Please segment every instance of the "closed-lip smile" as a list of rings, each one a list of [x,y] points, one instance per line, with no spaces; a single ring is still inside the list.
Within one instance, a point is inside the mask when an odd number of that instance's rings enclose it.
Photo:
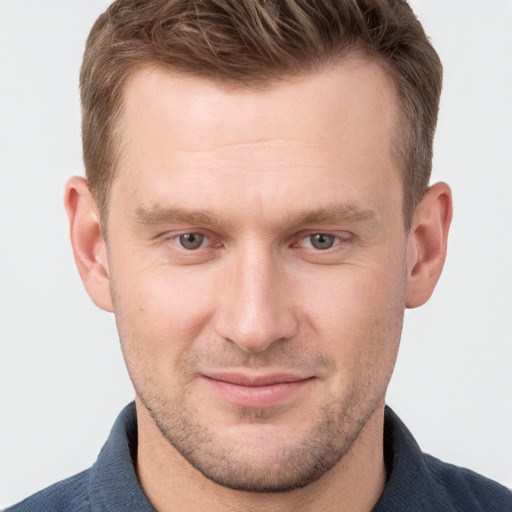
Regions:
[[[252,408],[261,408],[273,406],[290,399],[304,387],[312,381],[314,377],[305,377],[290,373],[251,374],[237,371],[238,372],[214,372],[203,375],[211,387],[224,399],[236,406]]]

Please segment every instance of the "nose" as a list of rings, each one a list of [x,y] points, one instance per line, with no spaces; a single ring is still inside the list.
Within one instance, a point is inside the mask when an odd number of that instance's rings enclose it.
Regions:
[[[247,248],[234,256],[228,264],[221,287],[221,308],[217,312],[217,332],[222,338],[236,344],[246,352],[255,353],[262,353],[276,342],[289,340],[296,334],[298,327],[298,318],[293,307],[293,292],[287,284],[287,280],[277,257],[267,251]]]

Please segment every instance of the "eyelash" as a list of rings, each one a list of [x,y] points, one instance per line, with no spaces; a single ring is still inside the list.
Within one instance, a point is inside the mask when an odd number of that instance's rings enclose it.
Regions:
[[[177,234],[173,234],[164,238],[165,243],[169,241],[174,245],[178,247],[178,249],[189,253],[197,252],[199,249],[203,249],[207,246],[208,242],[212,240],[212,237],[202,232],[198,231],[188,231]],[[186,236],[196,236],[203,237],[203,240],[200,246],[194,249],[188,249],[180,243],[180,239]],[[220,243],[215,245],[220,247],[221,245]]]
[[[311,232],[305,235],[299,237],[297,241],[291,244],[290,247],[302,247],[318,253],[326,252],[330,252],[349,240],[349,237],[337,235],[327,232]],[[188,253],[193,253],[203,249],[208,248],[206,244],[214,238],[200,231],[189,231],[166,237],[165,241],[170,241],[180,249]],[[185,248],[179,239],[186,236],[197,236],[202,237],[201,245],[195,248]],[[332,245],[328,247],[322,248],[314,247],[312,241],[313,237],[323,237],[332,238]],[[309,247],[307,247],[303,244],[309,240]],[[222,243],[218,243],[213,247],[221,247]]]
[[[316,252],[327,252],[331,250],[334,250],[340,245],[347,241],[347,237],[344,237],[330,233],[318,232],[314,232],[316,233],[311,233],[305,236],[301,237],[297,245],[302,246],[302,243],[309,240],[309,245],[308,249],[312,249]],[[318,237],[318,241],[322,243],[320,237],[332,239],[332,244],[328,247],[321,248],[315,247],[313,241],[314,237]]]

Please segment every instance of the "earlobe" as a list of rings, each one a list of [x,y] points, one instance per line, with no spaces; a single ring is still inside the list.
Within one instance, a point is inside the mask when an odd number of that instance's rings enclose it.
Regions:
[[[422,305],[429,299],[433,292],[442,271],[446,256],[448,234],[452,216],[452,199],[450,187],[444,183],[437,183],[428,189],[423,199],[416,209],[408,241],[408,282],[406,304],[407,308],[414,308]]]
[[[106,311],[112,312],[112,305],[106,247],[101,228],[99,213],[96,204],[85,179],[80,177],[74,177],[67,181],[65,192],[65,205],[69,221],[70,237],[77,267],[84,285],[90,297],[97,306]]]

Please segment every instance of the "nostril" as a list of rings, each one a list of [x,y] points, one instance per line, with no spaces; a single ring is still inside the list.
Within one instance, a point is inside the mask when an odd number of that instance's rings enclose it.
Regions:
[[[275,307],[266,317],[260,315],[259,318],[244,318],[231,314],[225,316],[218,324],[217,329],[220,336],[229,342],[234,344],[241,348],[244,352],[259,353],[266,351],[271,346],[288,341],[296,335],[298,328],[298,322],[295,316],[291,312],[284,309],[280,311]]]

